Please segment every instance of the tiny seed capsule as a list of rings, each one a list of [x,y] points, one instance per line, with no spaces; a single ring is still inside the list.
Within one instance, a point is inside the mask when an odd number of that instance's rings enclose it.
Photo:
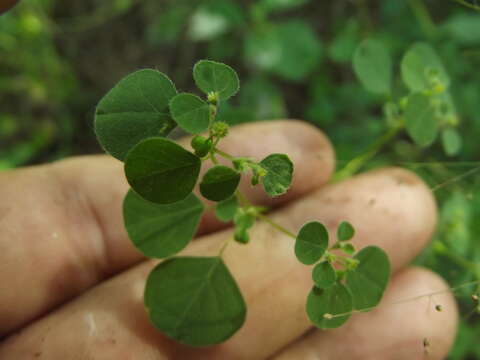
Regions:
[[[436,311],[441,312],[443,309],[443,307],[439,304],[438,303],[435,307]]]
[[[477,294],[472,294],[471,298],[472,298],[473,301],[478,302],[479,298]]]
[[[326,319],[329,320],[333,318],[333,315],[329,313],[326,313],[322,316]]]

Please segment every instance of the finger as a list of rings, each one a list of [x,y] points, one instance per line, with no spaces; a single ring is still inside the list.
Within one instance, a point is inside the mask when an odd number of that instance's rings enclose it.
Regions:
[[[91,156],[63,161],[52,165],[30,168],[0,175],[0,282],[2,286],[0,297],[0,336],[29,321],[76,294],[81,292],[103,279],[141,260],[142,256],[134,249],[124,230],[121,211],[123,198],[128,188],[124,176],[121,162],[105,157],[95,157]],[[327,181],[333,167],[333,153],[328,141],[319,131],[307,124],[297,121],[278,121],[244,126],[232,130],[230,138],[221,145],[228,151],[262,158],[269,151],[283,151],[289,153],[297,164],[294,184],[289,198],[300,196]],[[201,232],[212,231],[214,226],[213,221],[206,221]],[[266,201],[255,192],[249,192],[256,202]],[[309,175],[312,168],[315,175]]]
[[[248,305],[247,319],[243,328],[227,342],[216,347],[200,350],[193,350],[176,345],[162,335],[150,325],[144,310],[142,296],[146,276],[153,266],[151,262],[140,265],[85,294],[81,298],[28,328],[19,336],[8,341],[0,351],[0,355],[14,354],[18,351],[41,351],[48,358],[60,358],[69,352],[84,351],[91,356],[99,351],[98,345],[115,340],[116,346],[109,349],[112,359],[131,354],[151,354],[152,359],[159,359],[165,356],[181,359],[260,359],[271,355],[301,335],[311,326],[305,314],[304,306],[308,292],[312,285],[309,267],[300,264],[294,256],[292,239],[276,231],[263,222],[253,228],[251,243],[246,246],[232,243],[224,253],[224,259],[237,280]],[[391,169],[365,174],[344,182],[328,186],[275,212],[273,219],[296,231],[306,221],[317,218],[327,224],[331,232],[341,220],[348,219],[357,227],[356,243],[359,247],[375,243],[388,250],[395,271],[411,260],[426,243],[432,232],[435,224],[435,205],[431,194],[427,188],[415,175],[400,169]],[[230,229],[206,237],[192,244],[186,253],[206,256],[217,254],[222,243],[233,235]],[[72,335],[66,330],[74,326],[79,331]],[[92,328],[97,329],[92,337]]]
[[[438,294],[416,298],[418,296],[448,289],[448,285],[436,274],[422,268],[410,268],[403,271],[394,277],[379,307],[369,313],[353,315],[346,325],[338,329],[326,331],[315,330],[284,349],[271,360],[309,359],[328,360],[341,359],[364,360],[380,359],[384,360],[395,359],[444,359],[447,355],[455,336],[458,316],[456,302],[450,291]],[[441,305],[442,311],[436,311],[435,305]]]

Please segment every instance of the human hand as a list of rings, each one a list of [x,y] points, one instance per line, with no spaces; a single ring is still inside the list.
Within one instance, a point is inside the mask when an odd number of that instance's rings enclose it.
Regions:
[[[194,349],[178,344],[159,333],[149,322],[143,306],[143,290],[146,278],[155,263],[142,257],[131,244],[124,229],[121,211],[123,198],[128,188],[120,162],[104,156],[88,156],[0,174],[0,338],[0,360],[46,359],[51,360],[82,359],[228,359],[424,359],[426,349],[430,352],[429,359],[444,358],[452,343],[456,328],[457,312],[454,300],[449,292],[398,304],[394,302],[448,288],[444,281],[428,270],[407,266],[428,241],[436,224],[436,208],[432,194],[418,177],[404,169],[392,168],[370,172],[336,184],[326,184],[334,168],[333,151],[328,141],[319,131],[304,123],[293,121],[279,121],[245,125],[232,129],[232,133],[219,147],[229,153],[260,158],[275,151],[289,154],[295,165],[293,186],[286,195],[276,200],[269,199],[246,182],[242,184],[245,193],[256,203],[273,207],[272,218],[295,232],[307,221],[317,219],[333,230],[340,221],[347,220],[357,228],[354,243],[360,248],[366,245],[378,245],[388,252],[394,274],[380,307],[368,313],[356,314],[340,329],[322,331],[313,329],[305,313],[305,302],[312,283],[310,269],[296,261],[293,241],[264,223],[257,223],[251,233],[251,243],[247,245],[232,243],[223,255],[247,302],[248,311],[245,326],[228,341],[215,347]],[[231,232],[207,213],[202,221],[197,237],[183,254],[211,255],[216,252]],[[435,312],[435,304],[442,304],[443,312]],[[422,345],[425,337],[430,344],[428,350]]]

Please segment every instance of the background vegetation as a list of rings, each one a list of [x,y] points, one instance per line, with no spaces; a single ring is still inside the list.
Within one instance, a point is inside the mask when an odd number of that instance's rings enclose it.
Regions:
[[[478,178],[480,146],[480,36],[480,13],[475,4],[461,0],[390,0],[386,1],[346,0],[331,1],[305,0],[116,0],[92,1],[27,0],[0,17],[0,168],[4,169],[58,159],[70,155],[100,152],[92,128],[94,107],[103,94],[125,75],[140,68],[154,67],[170,75],[180,89],[186,91],[194,88],[189,75],[195,61],[204,58],[225,62],[237,69],[243,81],[241,93],[233,100],[234,106],[222,109],[222,117],[232,123],[288,117],[304,119],[320,127],[329,135],[336,147],[339,169],[353,158],[365,152],[388,128],[382,108],[386,98],[366,92],[355,76],[351,64],[354,50],[364,38],[374,37],[386,46],[395,60],[396,87],[401,88],[398,64],[405,51],[416,41],[429,42],[437,50],[451,78],[450,89],[460,122],[459,129],[464,143],[461,151],[454,157],[446,157],[440,143],[426,149],[416,146],[404,133],[389,142],[367,167],[374,167],[386,164],[398,164],[418,172],[434,189],[440,205],[441,221],[432,245],[416,260],[443,275],[453,287],[480,280],[480,245],[476,235],[480,232],[480,190]],[[456,290],[463,316],[457,341],[450,359],[480,359],[480,320],[471,296],[479,287],[473,284]]]

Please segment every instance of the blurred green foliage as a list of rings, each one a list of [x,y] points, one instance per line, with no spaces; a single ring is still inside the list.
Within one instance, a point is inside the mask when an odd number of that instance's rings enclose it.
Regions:
[[[88,1],[31,0],[22,2],[10,12],[0,16],[0,169],[58,159],[67,155],[99,152],[92,130],[93,109],[101,95],[122,77],[138,68],[153,67],[172,75],[181,91],[193,89],[189,74],[194,61],[203,58],[226,62],[240,71],[243,89],[232,101],[233,105],[220,109],[220,117],[231,123],[288,117],[304,119],[323,129],[335,144],[339,168],[365,150],[389,129],[388,113],[395,110],[383,105],[393,98],[398,100],[407,89],[402,83],[400,64],[406,51],[418,41],[429,43],[438,54],[450,79],[451,103],[456,110],[462,147],[454,157],[446,155],[440,140],[428,148],[419,147],[404,133],[389,142],[366,168],[396,164],[412,169],[421,175],[434,190],[439,202],[441,222],[432,245],[417,259],[417,263],[430,267],[446,278],[453,287],[480,279],[480,245],[476,235],[480,232],[480,184],[478,179],[480,144],[480,71],[480,11],[458,4],[465,1],[431,0],[379,1],[341,0],[330,2],[307,0],[120,0]],[[357,46],[368,37],[384,45],[392,59],[393,72],[391,93],[372,93],[365,90],[355,74],[352,63]],[[471,296],[479,287],[473,285],[459,288],[457,293],[463,316],[457,341],[450,359],[480,359],[480,352],[476,342],[480,334],[479,319]],[[451,133],[441,135],[447,153],[455,154],[458,140]],[[367,49],[379,55],[375,44]]]

